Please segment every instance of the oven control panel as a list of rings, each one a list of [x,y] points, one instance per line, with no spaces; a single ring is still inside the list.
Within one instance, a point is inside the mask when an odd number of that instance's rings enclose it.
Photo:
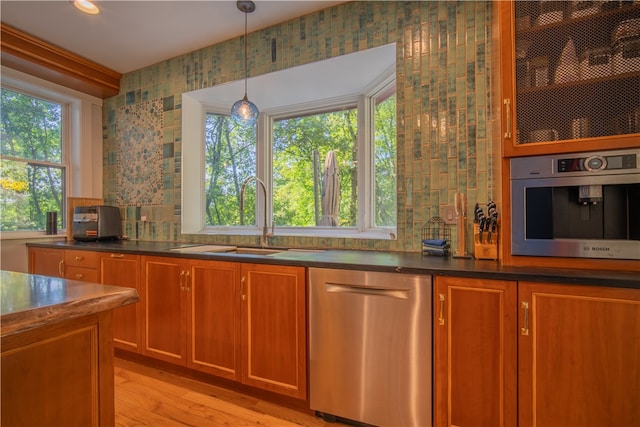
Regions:
[[[574,153],[514,158],[510,159],[511,166],[510,174],[512,180],[519,179],[559,178],[616,175],[640,175],[640,148],[594,152]]]
[[[587,157],[563,158],[557,160],[557,172],[562,173],[566,172],[589,171],[596,171],[618,169],[637,169],[637,154],[619,154],[617,155],[591,155]]]

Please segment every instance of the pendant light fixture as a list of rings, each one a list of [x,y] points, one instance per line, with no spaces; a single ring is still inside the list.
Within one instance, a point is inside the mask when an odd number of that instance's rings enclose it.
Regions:
[[[244,85],[245,89],[244,99],[235,102],[231,109],[231,117],[238,123],[249,125],[254,125],[257,120],[259,113],[259,111],[255,104],[248,100],[247,93],[248,62],[247,53],[247,15],[255,10],[255,5],[253,1],[248,1],[237,1],[237,8],[241,11],[245,13],[245,24],[244,47],[245,79]]]

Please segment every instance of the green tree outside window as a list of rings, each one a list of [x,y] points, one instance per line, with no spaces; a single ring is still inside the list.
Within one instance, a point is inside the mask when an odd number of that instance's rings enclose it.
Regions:
[[[2,210],[0,216],[0,231],[21,231],[44,230],[46,222],[46,211],[56,211],[62,213],[58,215],[59,225],[64,223],[65,177],[65,167],[63,162],[62,137],[63,109],[62,105],[37,98],[3,88],[1,92],[0,151],[0,205]]]

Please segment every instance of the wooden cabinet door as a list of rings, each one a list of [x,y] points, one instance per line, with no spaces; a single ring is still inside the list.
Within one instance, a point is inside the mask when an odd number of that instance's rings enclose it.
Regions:
[[[640,420],[640,290],[561,285],[519,282],[520,313],[519,318],[520,333],[518,346],[519,368],[519,423],[520,427],[535,426],[639,426]]]
[[[516,363],[517,321],[516,299],[517,287],[516,282],[510,281],[446,277],[434,277],[434,426],[516,426],[517,395]]]
[[[187,363],[188,367],[219,376],[225,377],[240,382],[240,298],[239,289],[240,277],[240,268],[238,263],[210,261],[191,261],[190,266],[190,282],[188,286],[188,296],[189,304],[187,337],[188,335]]]
[[[144,337],[143,354],[162,360],[181,365],[186,365],[186,329],[187,289],[185,285],[187,278],[187,264],[179,259],[164,257],[145,257],[143,259],[143,291],[141,299],[144,305]]]
[[[242,364],[242,383],[301,399],[306,399],[306,346],[306,290],[305,269],[300,267],[248,264],[243,264],[241,283],[242,315]]]
[[[2,351],[0,363],[2,368],[0,395],[0,425],[5,427],[16,426],[85,426],[89,427],[114,426],[114,377],[111,327],[112,311],[108,310],[100,313],[86,314],[2,337],[0,345]]]
[[[497,1],[500,39],[500,63],[502,135],[504,144],[503,153],[508,157],[637,147],[640,129],[636,126],[640,84],[640,68],[637,61],[625,61],[622,57],[635,55],[620,47],[617,56],[607,48],[604,52],[595,48],[608,47],[622,38],[618,33],[632,20],[638,18],[640,7],[633,5],[629,7],[596,7],[586,14],[569,6],[563,12],[563,7],[572,2]]]
[[[140,275],[140,256],[120,253],[104,253],[100,255],[100,268],[101,274],[100,283],[104,284],[134,288],[142,295]],[[142,311],[143,303],[139,302],[115,309],[113,319],[113,328],[114,346],[120,348],[138,353],[141,352],[142,342],[141,336],[142,322]]]
[[[33,248],[29,248],[29,273],[33,274],[64,278],[64,249]]]

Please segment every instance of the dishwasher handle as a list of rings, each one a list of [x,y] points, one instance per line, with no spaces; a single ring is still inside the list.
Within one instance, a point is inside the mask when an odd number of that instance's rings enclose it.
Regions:
[[[351,293],[363,295],[380,296],[402,299],[409,299],[409,295],[410,289],[396,289],[350,284],[344,284],[325,282],[325,290],[329,293]]]

